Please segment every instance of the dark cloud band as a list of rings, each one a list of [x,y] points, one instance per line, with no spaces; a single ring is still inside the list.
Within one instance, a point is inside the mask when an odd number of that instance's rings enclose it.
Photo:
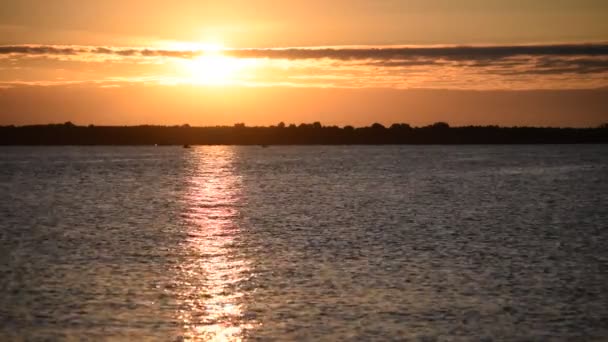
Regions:
[[[455,46],[433,47],[377,47],[343,48],[339,47],[325,48],[279,48],[257,49],[227,49],[223,51],[224,55],[241,58],[299,59],[317,59],[358,60],[363,59],[386,60],[395,60],[417,58],[442,58],[452,60],[469,60],[506,58],[518,56],[608,56],[608,43],[590,44],[531,45],[495,46]],[[0,46],[0,54],[63,55],[90,54],[103,54],[123,56],[158,57],[191,58],[205,53],[204,51],[188,50],[175,50],[140,48],[90,47],[82,46],[24,45]]]
[[[461,46],[439,47],[394,47],[372,48],[298,48],[276,49],[247,49],[227,50],[226,54],[236,57],[245,58],[270,58],[293,59],[319,59],[324,58],[344,60],[368,59],[383,60],[390,60],[416,58],[443,58],[453,60],[471,60],[489,58],[493,59],[520,56],[544,56],[548,55],[565,56],[608,56],[608,44],[572,44],[568,45],[545,45],[497,46]]]
[[[380,68],[403,68],[441,66],[450,65],[481,69],[485,72],[503,75],[534,74],[595,74],[608,72],[608,43],[529,45],[493,46],[438,46],[430,47],[408,46],[370,47],[338,47],[227,49],[222,51],[222,55],[239,58],[302,60],[328,60],[340,63],[351,63]],[[208,53],[200,50],[175,50],[144,48],[131,48],[88,46],[30,45],[8,45],[0,47],[0,55],[61,57],[68,56],[75,58],[91,56],[110,56],[130,58],[169,58],[190,59]]]

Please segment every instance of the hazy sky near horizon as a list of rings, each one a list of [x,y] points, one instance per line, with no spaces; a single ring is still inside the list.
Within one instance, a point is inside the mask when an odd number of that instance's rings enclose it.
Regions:
[[[402,121],[423,124],[441,120],[463,124],[528,124],[586,126],[608,121],[608,25],[608,2],[603,0],[422,0],[246,1],[242,0],[208,1],[111,0],[99,1],[56,0],[10,0],[0,3],[0,124],[21,124],[72,121],[84,124],[230,124],[243,121],[255,124],[271,124],[281,121],[320,121],[335,124]],[[553,102],[546,99],[558,93]]]

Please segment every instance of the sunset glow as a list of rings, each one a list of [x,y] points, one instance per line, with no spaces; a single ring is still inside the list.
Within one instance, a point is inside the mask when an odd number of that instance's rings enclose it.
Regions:
[[[370,120],[388,123],[392,120],[424,125],[439,120],[469,124],[480,123],[593,126],[605,121],[608,111],[607,101],[602,101],[608,88],[608,27],[604,19],[608,9],[605,3],[596,1],[533,2],[516,6],[507,1],[428,2],[423,0],[374,2],[364,1],[257,2],[233,1],[228,3],[188,1],[174,5],[146,4],[146,16],[130,15],[141,10],[141,2],[111,0],[94,4],[65,0],[55,5],[36,0],[9,2],[0,15],[0,104],[0,124],[22,124],[72,120],[81,123],[129,124],[147,122],[166,124],[185,122],[199,125],[241,122],[268,125],[283,120],[321,120],[330,124],[370,124]],[[442,99],[458,99],[457,92],[475,94],[475,105],[448,104]],[[489,111],[486,104],[498,97],[506,99],[504,104]],[[75,87],[87,94],[79,97],[67,96]],[[175,86],[197,87],[194,95],[191,88],[176,91]],[[545,93],[554,93],[555,101],[546,99]],[[433,96],[414,95],[423,89]],[[327,96],[329,89],[344,96]],[[172,101],[155,104],[165,97]],[[181,108],[186,102],[193,108]]]

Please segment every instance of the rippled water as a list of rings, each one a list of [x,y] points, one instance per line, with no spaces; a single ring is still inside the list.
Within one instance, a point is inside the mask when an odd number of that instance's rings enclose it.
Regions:
[[[173,147],[2,147],[0,154],[0,339],[223,340],[253,339],[308,340],[600,340],[608,337],[608,146],[561,146],[497,146],[271,147],[267,148],[222,146],[185,149]]]

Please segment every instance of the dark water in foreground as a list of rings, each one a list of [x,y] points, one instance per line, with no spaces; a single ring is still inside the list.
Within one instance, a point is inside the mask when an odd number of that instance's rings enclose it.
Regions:
[[[0,340],[23,339],[200,340],[272,339],[299,340],[598,340],[608,337],[608,146],[312,147],[223,147],[118,147],[0,148]]]

